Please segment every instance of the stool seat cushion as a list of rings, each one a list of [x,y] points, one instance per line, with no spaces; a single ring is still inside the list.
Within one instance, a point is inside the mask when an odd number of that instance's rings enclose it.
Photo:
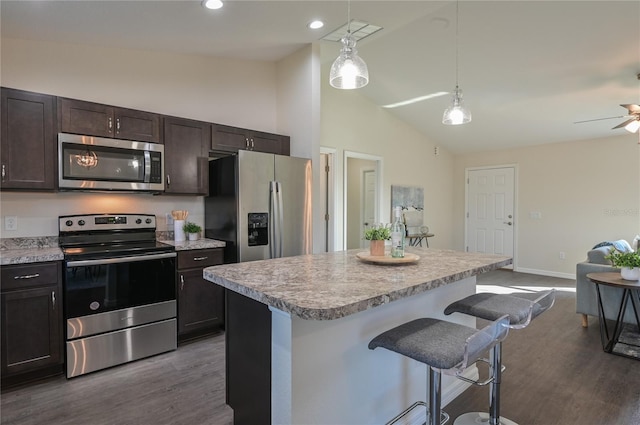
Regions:
[[[448,306],[443,312],[447,315],[457,312],[488,320],[495,320],[502,316],[507,315],[509,316],[510,325],[517,325],[527,321],[531,307],[533,301],[523,298],[504,294],[484,293],[477,293],[454,302]],[[544,310],[535,303],[532,317],[535,317]]]
[[[421,318],[406,323],[391,329],[375,337],[368,345],[369,349],[380,347],[393,351],[438,369],[450,369],[461,363],[464,359],[465,347],[467,339],[476,333],[477,329],[445,321],[431,318]]]

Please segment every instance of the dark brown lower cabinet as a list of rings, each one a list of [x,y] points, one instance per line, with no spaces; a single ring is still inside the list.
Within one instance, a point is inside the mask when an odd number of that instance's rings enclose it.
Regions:
[[[234,410],[234,424],[262,425],[271,424],[271,313],[268,306],[227,289],[226,296],[226,330],[225,334],[226,366],[226,403]]]
[[[63,372],[62,291],[61,262],[49,262],[33,264],[1,266],[2,287],[1,292],[1,356],[2,388],[46,376]]]
[[[178,252],[177,280],[178,318],[178,340],[183,340],[220,330],[224,325],[224,288],[208,281],[203,278],[203,268],[223,264],[223,248],[193,250]]]

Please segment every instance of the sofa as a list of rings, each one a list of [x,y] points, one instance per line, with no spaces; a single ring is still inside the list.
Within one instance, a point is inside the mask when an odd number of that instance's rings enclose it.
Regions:
[[[582,314],[582,327],[588,327],[588,316],[593,316],[598,317],[598,308],[595,284],[586,277],[587,273],[606,272],[619,272],[621,269],[613,267],[611,261],[605,258],[613,247],[612,245],[607,245],[603,246],[597,246],[588,252],[586,260],[576,265],[576,313]],[[606,319],[615,320],[620,306],[621,301],[622,291],[617,288],[601,285],[600,290]],[[628,303],[624,318],[624,322],[635,323],[632,306]],[[631,246],[625,241],[623,241],[629,248],[631,250]]]

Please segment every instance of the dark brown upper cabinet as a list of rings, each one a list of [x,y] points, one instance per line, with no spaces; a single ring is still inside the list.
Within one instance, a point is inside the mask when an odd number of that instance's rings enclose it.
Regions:
[[[157,143],[162,143],[161,132],[161,116],[157,114],[73,99],[63,98],[58,98],[58,107],[61,131],[67,133],[132,140]]]
[[[165,167],[165,193],[174,194],[208,195],[208,155],[211,136],[211,124],[209,123],[174,117],[164,117]]]
[[[214,124],[213,127],[211,150],[221,152],[237,152],[240,150],[251,150],[268,153],[273,153],[283,155],[290,155],[290,137],[286,136],[233,127],[224,125]]]
[[[56,167],[55,97],[43,94],[7,88],[1,88],[1,106],[0,133],[1,167],[0,189],[34,190],[51,191],[55,189]]]

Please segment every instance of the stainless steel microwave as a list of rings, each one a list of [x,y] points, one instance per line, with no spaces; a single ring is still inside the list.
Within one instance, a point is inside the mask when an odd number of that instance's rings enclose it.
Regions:
[[[143,142],[59,133],[58,138],[58,181],[59,189],[90,190],[142,191],[155,192],[164,191],[164,146],[159,144]]]

